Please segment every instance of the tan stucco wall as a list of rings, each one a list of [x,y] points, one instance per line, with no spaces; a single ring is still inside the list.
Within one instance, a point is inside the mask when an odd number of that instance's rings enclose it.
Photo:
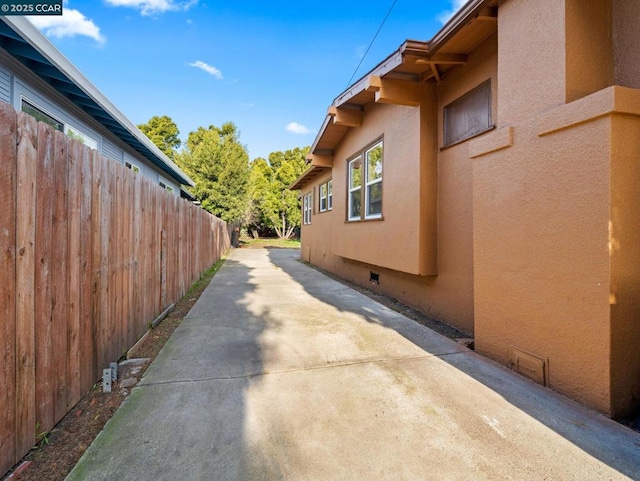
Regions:
[[[420,181],[419,108],[390,105],[365,105],[363,127],[350,130],[334,153],[334,199],[335,221],[341,224],[332,237],[332,246],[335,254],[345,258],[415,274],[420,274],[419,255],[419,213]],[[384,141],[382,220],[346,222],[348,159],[382,136]]]
[[[442,108],[491,77],[493,92],[493,112],[497,109],[496,79],[497,59],[497,39],[494,35],[472,53],[466,65],[444,78],[438,85],[431,83],[424,86],[422,105],[418,107],[373,104],[366,106],[363,127],[350,130],[335,151],[333,173],[334,210],[331,216],[315,215],[311,225],[303,228],[302,249],[309,248],[312,262],[343,277],[394,297],[468,333],[473,333],[473,295],[472,164],[469,160],[468,141],[440,152],[442,141]],[[347,198],[347,159],[384,134],[383,221],[345,222]],[[380,285],[369,284],[369,276],[372,271],[380,275]],[[328,234],[331,238],[331,252],[327,251],[325,239]],[[315,187],[326,179],[322,178],[314,181]]]
[[[499,85],[498,108],[498,122],[515,123],[529,118],[536,113],[565,102],[565,68],[564,43],[565,35],[564,22],[565,14],[563,1],[521,0],[508,0],[500,5],[498,17],[499,52],[498,75]]]
[[[336,150],[334,169],[334,212],[303,231],[303,248],[310,245],[311,261],[343,277],[393,297],[474,335],[477,351],[509,365],[511,347],[546,361],[545,379],[551,387],[612,417],[624,417],[640,407],[640,205],[637,200],[640,174],[640,89],[640,30],[640,3],[621,0],[506,0],[499,3],[498,34],[476,48],[465,65],[450,70],[441,82],[425,84],[421,108],[369,104],[362,128],[351,129]],[[384,133],[385,144],[383,221],[346,224],[346,158]],[[492,102],[495,130],[442,151],[442,108],[488,78],[492,78]],[[370,271],[380,274],[380,285],[368,284]]]
[[[638,260],[638,208],[634,198],[638,183],[638,119],[635,115],[637,97],[634,91],[624,91],[609,87],[617,77],[637,81],[640,62],[632,68],[614,63],[614,58],[632,60],[630,32],[614,30],[628,22],[617,19],[611,28],[611,2],[566,0],[554,2],[510,0],[501,4],[499,15],[499,57],[498,131],[470,144],[473,160],[475,335],[477,351],[508,364],[511,345],[548,360],[548,380],[550,387],[616,418],[628,414],[639,403],[640,347],[640,316]],[[615,2],[613,6],[639,18],[637,8]]]
[[[640,406],[640,209],[638,198],[638,186],[640,186],[640,118],[617,115],[612,118],[611,192],[610,217],[610,236],[609,247],[611,262],[611,285],[610,289],[611,317],[611,382],[612,414],[623,416],[628,413],[629,406]],[[636,91],[638,100],[640,101],[640,91]]]
[[[510,345],[549,359],[549,385],[600,410],[608,410],[609,268],[607,251],[608,235],[608,184],[609,120],[601,119],[577,129],[568,130],[543,138],[538,137],[534,121],[517,127],[514,147],[474,159],[474,210],[475,324],[476,349],[507,364]]]
[[[640,32],[638,28],[638,24],[640,17],[640,2],[636,1],[622,0],[613,0],[613,34],[615,69],[615,84],[622,86],[640,89],[640,75],[638,75],[638,69],[640,65],[640,48],[637,47],[640,43]]]
[[[566,0],[565,6],[566,64],[566,101],[570,102],[578,99],[612,85],[614,81],[614,60],[612,54],[612,8],[610,0]]]

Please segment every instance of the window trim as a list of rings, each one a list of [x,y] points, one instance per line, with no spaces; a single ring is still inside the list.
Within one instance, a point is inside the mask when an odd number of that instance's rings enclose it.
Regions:
[[[371,186],[380,183],[382,189],[384,177],[384,136],[380,136],[375,140],[367,145],[361,150],[354,155],[347,159],[347,203],[346,222],[357,222],[379,220],[383,220],[382,206],[379,213],[368,214],[369,208],[369,191]],[[371,182],[368,179],[369,166],[367,154],[379,146],[382,148],[382,171],[380,177]],[[361,161],[360,174],[360,185],[352,189],[352,170],[351,165],[356,161]],[[352,194],[360,190],[360,215],[352,215],[353,210],[352,205]]]
[[[440,150],[449,148],[487,132],[495,128],[493,121],[492,108],[492,79],[488,78],[450,103],[443,107],[442,142],[443,147]],[[467,100],[475,94],[486,88],[488,93],[486,126],[478,130],[469,132],[466,136],[464,135],[454,140],[449,139],[449,129],[451,128],[449,124],[451,109]]]
[[[363,153],[361,152],[356,156],[348,161],[348,171],[347,180],[348,184],[347,221],[357,221],[362,220],[362,189],[363,157]],[[352,165],[356,162],[360,162],[360,183],[357,187],[352,187]],[[356,192],[360,192],[360,206],[359,216],[352,215],[353,210],[352,205],[352,194]]]
[[[55,130],[65,132],[66,123],[46,109],[40,106],[38,103],[23,95],[20,95],[20,110],[33,117],[38,121],[41,121],[50,126]],[[60,128],[59,128],[51,123],[40,120],[36,117],[29,113],[24,110],[24,104],[26,104],[33,109],[42,115],[49,118],[55,123],[59,124]]]
[[[137,174],[142,172],[142,171],[139,165],[137,165],[137,164],[125,159],[124,162],[125,167],[133,171],[133,172]]]
[[[313,195],[312,191],[303,196],[303,203],[302,207],[303,211],[303,225],[310,225],[311,223],[312,212],[313,204]]]
[[[164,189],[170,192],[174,192],[174,188],[166,183],[165,182],[164,180],[159,180],[158,183],[159,186]]]
[[[380,206],[380,213],[368,214],[370,201],[369,197],[370,195],[370,187],[371,187],[377,184],[382,184],[384,168],[382,164],[380,176],[372,181],[368,181],[369,175],[369,163],[368,154],[379,146],[382,150],[381,157],[381,161],[383,164],[384,149],[382,139],[365,150],[364,156],[366,163],[366,170],[363,174],[365,182],[365,193],[364,206],[366,209],[364,213],[364,219],[377,219],[382,217],[382,206]],[[380,198],[380,202],[382,205],[382,198]],[[382,185],[380,185],[380,189],[382,190]]]
[[[69,124],[65,124],[64,128],[64,132],[67,136],[80,142],[90,148],[96,150],[98,149],[98,141],[81,130]]]
[[[332,179],[330,179],[320,184],[319,189],[319,205],[318,205],[320,213],[327,212],[332,210]],[[324,201],[324,207],[323,204],[323,199]],[[324,189],[324,194],[322,193]]]

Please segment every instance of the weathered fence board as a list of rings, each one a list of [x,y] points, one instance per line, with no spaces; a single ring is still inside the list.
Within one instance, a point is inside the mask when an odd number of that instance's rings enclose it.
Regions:
[[[230,247],[226,223],[161,188],[153,182],[71,139],[0,102],[0,340],[0,474],[4,473],[34,445],[38,433],[48,431],[70,410],[101,376],[101,370],[120,357],[144,334],[150,321],[169,305],[179,299],[199,276]]]
[[[35,328],[34,324],[35,314],[35,268],[36,188],[37,128],[35,120],[24,115],[18,115],[17,186],[16,195],[19,195],[16,214],[16,334],[15,342],[16,346],[16,452],[21,453],[27,452],[34,444],[36,436],[35,429],[36,422],[35,365]]]
[[[16,451],[16,350],[16,302],[16,254],[15,250],[16,246],[16,143],[16,114],[11,106],[0,102],[0,117],[7,120],[0,123],[0,320],[0,336],[3,341],[0,345],[0,405],[0,465],[0,473],[3,467],[11,466],[15,461]]]

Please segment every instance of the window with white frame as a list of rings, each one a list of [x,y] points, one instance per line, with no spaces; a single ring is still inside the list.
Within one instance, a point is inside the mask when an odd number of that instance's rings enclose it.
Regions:
[[[162,181],[159,181],[159,186],[164,189],[170,192],[173,192],[173,187],[170,186],[166,184]]]
[[[56,130],[63,132],[65,128],[65,124],[49,113],[42,108],[38,106],[33,102],[22,97],[21,102],[21,110],[35,118],[38,122],[39,121],[43,122],[52,127]]]
[[[348,162],[348,188],[349,192],[348,203],[348,220],[353,221],[367,219],[376,219],[382,217],[382,187],[383,165],[383,141],[380,140],[370,146]]]
[[[327,211],[327,184],[325,183],[321,184],[320,188],[319,201],[319,212],[323,212]]]
[[[313,197],[311,192],[303,196],[303,224],[306,225],[311,224],[311,220],[313,204]]]
[[[74,128],[69,125],[66,125],[64,131],[68,137],[79,141],[85,145],[92,149],[97,149],[98,145],[98,141],[93,138],[77,129]]]
[[[332,181],[330,180],[320,185],[319,204],[319,211],[324,212],[332,210]]]
[[[137,165],[128,161],[125,161],[125,166],[129,169],[136,173],[140,173],[141,171],[140,167]]]
[[[349,171],[348,180],[349,184],[348,213],[348,220],[361,220],[362,188],[362,157],[361,155],[356,158],[349,161]]]

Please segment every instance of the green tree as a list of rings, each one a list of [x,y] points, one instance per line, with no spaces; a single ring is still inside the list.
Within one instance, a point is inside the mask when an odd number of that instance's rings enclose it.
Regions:
[[[289,239],[293,233],[295,228],[300,226],[301,220],[301,208],[298,193],[287,189],[306,168],[306,157],[310,148],[305,148],[297,148],[283,152],[278,151],[270,154],[268,163],[265,159],[259,158],[254,160],[251,165],[251,185],[252,219],[259,225],[273,229],[280,238]]]
[[[138,125],[138,127],[169,159],[174,159],[176,153],[181,144],[179,137],[179,131],[177,126],[171,118],[166,116],[154,116],[145,124]]]
[[[200,201],[203,208],[229,223],[239,222],[244,220],[249,209],[249,167],[248,154],[245,147],[239,142],[239,133],[234,123],[228,122],[219,127],[211,126],[206,129],[201,127],[189,134],[185,149],[175,155],[175,161],[194,181],[196,185],[191,190],[194,196]]]

